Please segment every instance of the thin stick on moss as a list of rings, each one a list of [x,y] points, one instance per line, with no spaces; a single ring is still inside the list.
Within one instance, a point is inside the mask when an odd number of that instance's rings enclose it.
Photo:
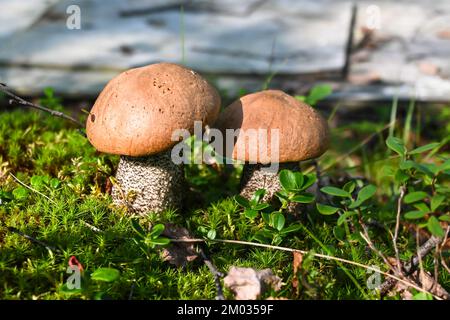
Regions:
[[[20,180],[14,175],[11,173],[8,174],[18,183],[24,187],[42,196],[48,200],[49,201],[55,204],[55,201],[54,201],[50,198],[44,194],[35,189],[30,186],[27,185]]]
[[[7,227],[7,229],[11,232],[15,233],[28,240],[32,242],[42,246],[46,248],[47,250],[51,251],[60,252],[60,250],[58,248],[51,246],[46,243],[39,240],[31,236],[24,233],[13,227]]]
[[[22,98],[11,92],[10,88],[5,84],[1,83],[0,84],[0,91],[4,93],[12,99],[9,100],[9,104],[16,103],[20,105],[32,108],[45,112],[49,113],[54,116],[62,118],[70,121],[78,125],[79,126],[84,128],[84,124],[79,121],[71,116],[59,111],[50,109],[30,102]]]

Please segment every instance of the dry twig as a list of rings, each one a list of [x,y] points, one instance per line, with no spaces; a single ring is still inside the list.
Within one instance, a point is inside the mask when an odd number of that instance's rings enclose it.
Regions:
[[[0,83],[0,91],[4,93],[12,99],[9,100],[9,104],[16,103],[20,105],[32,108],[49,113],[54,116],[62,118],[70,121],[76,124],[81,127],[84,127],[84,124],[79,121],[71,116],[68,115],[62,112],[50,109],[30,102],[22,98],[11,92],[12,91],[8,88],[6,84]]]

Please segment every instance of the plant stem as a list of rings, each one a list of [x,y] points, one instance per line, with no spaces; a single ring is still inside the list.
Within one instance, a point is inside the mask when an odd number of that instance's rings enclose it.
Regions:
[[[395,227],[393,239],[393,243],[394,251],[395,251],[397,272],[401,275],[403,275],[401,262],[400,262],[398,246],[397,245],[398,236],[400,224],[400,220],[402,207],[402,202],[406,191],[405,186],[401,186],[400,189],[400,193],[397,204],[396,224]]]

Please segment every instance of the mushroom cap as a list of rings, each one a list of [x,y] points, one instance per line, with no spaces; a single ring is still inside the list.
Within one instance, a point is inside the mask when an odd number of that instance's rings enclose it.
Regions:
[[[329,130],[326,120],[312,107],[279,90],[266,90],[244,96],[229,105],[220,115],[214,127],[220,130],[227,140],[226,129],[241,129],[236,139],[232,150],[228,150],[224,147],[223,153],[226,157],[242,161],[260,164],[294,162],[314,158],[320,156],[326,151],[329,141]],[[267,138],[262,138],[257,134],[251,135],[247,129],[266,129],[260,131],[267,132]],[[273,133],[270,129],[278,129],[278,137]],[[272,147],[272,140],[278,140],[278,149],[275,143]],[[276,150],[271,150],[273,146]]]
[[[195,72],[185,67],[170,63],[158,63],[125,71],[114,78],[107,84],[98,97],[88,117],[86,126],[88,139],[97,150],[106,153],[133,156],[143,156],[155,154],[170,148],[179,141],[172,141],[172,135],[176,129],[187,129],[192,135],[194,128],[194,121],[202,121],[203,126],[212,124],[219,114],[221,101],[218,93],[208,82]]]

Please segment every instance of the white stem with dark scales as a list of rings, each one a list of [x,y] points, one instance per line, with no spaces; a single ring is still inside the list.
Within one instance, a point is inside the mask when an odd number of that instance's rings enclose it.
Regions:
[[[269,165],[255,164],[245,164],[244,166],[240,184],[240,194],[247,199],[250,199],[258,189],[265,189],[266,191],[265,195],[262,201],[274,204],[279,203],[275,193],[281,189],[281,186],[279,180],[279,172],[284,169],[287,169],[293,171],[300,171],[300,167],[298,162],[291,162],[287,163],[280,163],[277,170],[263,170],[269,167]],[[292,204],[286,209],[290,213],[300,213],[300,204]]]
[[[146,214],[150,212],[160,212],[172,208],[181,210],[185,184],[183,165],[174,164],[170,156],[170,150],[164,153],[143,157],[137,157],[121,156],[116,175],[117,184],[112,187],[112,196],[114,204],[119,205],[124,205],[129,208],[132,212],[140,214]]]

